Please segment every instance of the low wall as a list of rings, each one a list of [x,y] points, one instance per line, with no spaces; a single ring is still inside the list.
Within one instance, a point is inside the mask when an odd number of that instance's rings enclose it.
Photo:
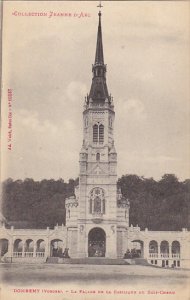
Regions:
[[[38,264],[45,263],[46,261],[46,257],[42,257],[38,258],[34,257],[27,257],[29,258],[23,257],[19,258],[15,257],[5,257],[1,259],[1,262],[8,263],[31,263]]]

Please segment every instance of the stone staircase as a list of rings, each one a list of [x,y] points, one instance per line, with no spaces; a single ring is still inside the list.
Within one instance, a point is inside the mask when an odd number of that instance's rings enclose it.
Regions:
[[[63,258],[55,257],[47,257],[46,263],[56,264],[60,262],[58,261]]]
[[[121,258],[114,259],[108,258],[97,257],[81,258],[72,258],[68,259],[66,258],[52,257],[48,257],[46,263],[57,264],[79,264],[98,265],[129,265],[129,263],[125,260]]]
[[[130,259],[125,259],[126,262],[131,265],[139,265],[150,266],[150,265],[147,260],[148,259],[140,258],[134,258]]]

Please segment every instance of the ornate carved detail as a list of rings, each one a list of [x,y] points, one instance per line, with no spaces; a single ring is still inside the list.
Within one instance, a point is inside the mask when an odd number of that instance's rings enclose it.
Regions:
[[[91,215],[93,215],[93,218],[102,218],[103,214],[104,213],[99,212],[95,212]]]
[[[103,213],[99,212],[95,212],[91,215],[93,215],[93,217],[92,221],[97,224],[97,223],[101,223],[103,220]]]
[[[105,112],[103,111],[95,111],[92,113],[97,114],[105,114]]]
[[[130,204],[128,199],[122,198],[118,200],[117,205],[118,208],[129,208]]]
[[[115,234],[115,226],[113,225],[111,226],[112,234]]]
[[[90,193],[90,197],[91,195],[93,197],[98,195],[99,197],[101,195],[103,198],[105,195],[105,193],[103,189],[98,187],[94,188],[93,188]]]
[[[84,225],[80,225],[80,233],[82,234],[84,230]]]
[[[77,207],[78,206],[78,202],[70,202],[65,204],[66,208],[71,208],[69,207],[73,208],[71,207]]]
[[[105,170],[102,169],[104,168],[102,168],[98,165],[97,165],[92,169],[93,170],[89,173],[98,175],[101,174],[105,174]]]

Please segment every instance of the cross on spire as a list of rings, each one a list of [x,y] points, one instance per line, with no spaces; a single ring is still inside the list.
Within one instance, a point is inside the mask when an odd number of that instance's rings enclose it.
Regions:
[[[99,5],[96,7],[99,7],[100,9],[104,6],[101,5],[101,1],[99,1]]]

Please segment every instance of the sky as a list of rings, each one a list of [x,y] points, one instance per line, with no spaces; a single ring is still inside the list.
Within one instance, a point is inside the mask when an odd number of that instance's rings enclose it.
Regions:
[[[3,15],[2,98],[2,133],[1,180],[11,177],[17,179],[32,178],[36,180],[62,178],[66,181],[79,176],[79,154],[82,144],[82,115],[84,98],[90,89],[92,74],[91,69],[94,62],[98,21],[98,2],[92,1],[5,1]],[[135,174],[158,180],[166,173],[176,174],[180,181],[190,177],[190,109],[189,105],[190,87],[190,1],[104,1],[102,12],[102,22],[104,57],[107,68],[107,82],[109,93],[113,95],[116,115],[115,122],[115,144],[118,155],[118,177],[127,174]],[[11,142],[7,142],[8,128],[8,115],[10,107],[8,107],[8,89],[12,89],[11,106]],[[19,13],[28,13],[30,12],[47,14],[47,16],[19,16]],[[60,16],[59,13],[70,13],[72,16]],[[51,10],[55,15],[49,18]],[[11,143],[11,150],[7,147]]]

